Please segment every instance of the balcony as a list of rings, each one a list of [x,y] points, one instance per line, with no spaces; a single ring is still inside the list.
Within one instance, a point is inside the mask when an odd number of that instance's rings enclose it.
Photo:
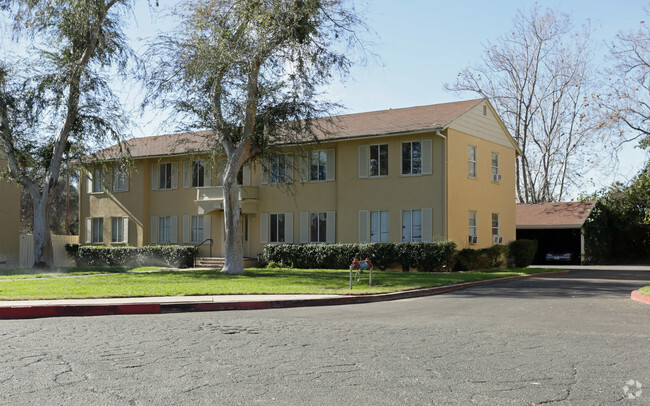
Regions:
[[[206,214],[215,211],[223,211],[224,207],[223,187],[219,186],[220,187],[213,187],[197,189],[197,197],[195,201],[198,207],[198,214]],[[259,200],[259,190],[257,186],[239,186],[239,200],[242,214],[252,214],[257,212]]]

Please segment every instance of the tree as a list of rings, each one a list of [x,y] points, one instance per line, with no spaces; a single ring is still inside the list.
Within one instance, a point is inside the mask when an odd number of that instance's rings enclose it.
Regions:
[[[53,197],[58,184],[66,145],[69,140],[76,140],[83,143],[100,142],[108,137],[118,139],[124,122],[119,101],[108,87],[109,74],[105,71],[110,67],[124,73],[129,54],[120,26],[122,15],[129,6],[128,0],[45,0],[35,1],[11,0],[0,4],[13,20],[14,43],[17,48],[27,46],[27,56],[10,56],[0,62],[0,140],[8,158],[8,175],[22,186],[33,202],[34,267],[51,267],[53,263],[49,215]]]
[[[607,115],[605,123],[614,126],[618,126],[622,134],[627,130],[631,130],[636,134],[631,138],[627,138],[624,142],[639,140],[639,146],[645,149],[650,148],[650,24],[641,21],[641,27],[636,31],[618,33],[616,41],[610,46],[610,53],[614,60],[614,67],[608,73],[612,78],[608,94],[599,98],[603,106],[606,107]],[[650,16],[650,12],[646,11],[646,15]]]
[[[521,11],[517,12],[512,30],[493,43],[487,43],[481,65],[465,69],[459,73],[455,84],[446,86],[447,90],[472,92],[491,99],[522,152],[517,158],[516,169],[517,200],[523,203],[533,203],[562,200],[570,187],[580,183],[585,172],[595,165],[597,151],[592,145],[602,142],[602,132],[594,113],[597,104],[589,103],[597,85],[590,67],[589,27],[574,31],[570,16],[549,8],[542,12],[535,6],[528,16]]]
[[[184,130],[201,129],[213,130],[206,143],[214,147],[213,154],[215,160],[224,157],[222,182],[224,198],[225,238],[225,260],[224,273],[244,273],[243,256],[239,223],[240,208],[237,176],[245,162],[259,161],[265,154],[272,154],[275,145],[307,140],[316,141],[314,117],[324,115],[336,106],[321,99],[318,88],[330,82],[335,72],[345,77],[352,62],[346,52],[346,46],[360,45],[354,30],[362,24],[352,9],[348,9],[342,0],[202,0],[185,2],[175,10],[181,21],[172,34],[159,37],[151,46],[146,59],[154,67],[147,75],[148,100],[156,100],[158,107],[171,108],[176,123],[183,123]]]

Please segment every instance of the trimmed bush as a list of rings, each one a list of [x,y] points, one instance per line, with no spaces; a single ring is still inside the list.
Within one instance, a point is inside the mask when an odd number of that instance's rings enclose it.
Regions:
[[[478,269],[484,269],[501,268],[506,266],[506,257],[508,253],[508,247],[504,245],[494,245],[491,247],[477,250],[471,249],[464,249],[459,251],[456,256],[453,271],[466,271]]]
[[[85,246],[77,244],[66,244],[66,252],[74,259],[77,266],[156,266],[175,267],[179,268],[192,266],[194,258],[199,250],[193,246],[169,245],[156,245],[140,247],[116,247],[94,246]]]
[[[516,267],[524,268],[530,265],[534,259],[537,249],[537,241],[533,240],[524,239],[521,239],[510,242],[508,246],[510,256],[512,256]]]
[[[344,269],[349,267],[353,257],[361,259],[370,258],[376,268],[384,270],[393,263],[399,262],[405,270],[413,268],[423,271],[441,270],[445,268],[448,270],[454,254],[456,245],[452,242],[446,242],[430,243],[418,242],[416,243],[381,243],[359,244],[267,244],[264,249],[264,257],[268,262],[288,267],[301,268]]]

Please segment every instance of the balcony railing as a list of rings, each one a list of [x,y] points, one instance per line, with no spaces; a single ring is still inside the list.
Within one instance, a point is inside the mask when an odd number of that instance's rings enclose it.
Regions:
[[[224,198],[223,193],[223,187],[219,186],[217,187],[201,188],[197,190],[197,197],[195,201],[199,208],[199,214],[203,214],[224,209],[223,202]],[[239,190],[239,199],[241,206],[242,213],[256,213],[259,200],[259,190],[257,186],[238,186]]]

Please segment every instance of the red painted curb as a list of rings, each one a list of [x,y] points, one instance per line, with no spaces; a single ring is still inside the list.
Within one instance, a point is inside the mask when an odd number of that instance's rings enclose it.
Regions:
[[[631,292],[631,299],[642,303],[649,304],[650,304],[650,297],[646,296],[642,294],[637,290],[635,290]]]
[[[569,270],[563,271],[517,276],[479,281],[461,283],[453,285],[382,294],[350,296],[336,298],[263,301],[250,301],[219,303],[187,303],[165,304],[155,303],[104,305],[55,305],[12,307],[0,307],[0,319],[22,319],[52,317],[109,315],[132,314],[149,314],[202,311],[245,310],[338,305],[368,303],[434,295],[475,286],[541,276],[550,276],[568,274]]]

